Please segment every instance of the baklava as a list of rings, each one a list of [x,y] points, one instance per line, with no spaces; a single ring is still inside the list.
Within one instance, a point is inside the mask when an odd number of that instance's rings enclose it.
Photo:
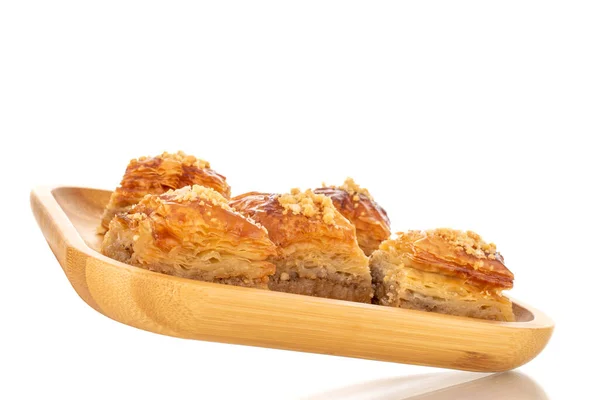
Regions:
[[[271,290],[336,299],[370,303],[373,292],[367,258],[358,245],[354,226],[334,207],[331,199],[308,190],[304,192],[294,189],[288,194],[280,195],[253,192],[234,197],[230,203],[233,207],[264,226],[269,233],[269,237],[277,247],[277,254],[268,259],[276,265],[276,273],[270,277],[269,286]]]
[[[227,198],[230,198],[230,187],[226,182],[226,178],[213,170],[208,162],[186,154],[182,151],[173,154],[165,152],[157,157],[143,157],[131,160],[127,168],[120,184],[111,195],[109,202],[104,211],[98,233],[105,233],[111,220],[116,214],[126,212],[147,194],[159,195],[171,189],[176,189],[195,184],[211,188]]]
[[[264,227],[230,207],[227,199],[213,189],[195,185],[157,195],[147,195],[136,205],[127,212],[118,214],[112,220],[103,241],[101,250],[104,255],[140,268],[175,276],[205,281],[266,289],[269,278],[275,271],[275,265],[267,259],[276,254],[276,249]]]
[[[352,178],[347,178],[342,186],[326,186],[315,190],[315,193],[324,195],[332,199],[334,205],[341,213],[346,218],[355,225],[358,243],[363,252],[368,256],[379,247],[379,244],[390,236],[390,221],[385,210],[379,205],[375,201],[367,189],[363,188],[356,184]]]
[[[473,232],[465,232],[448,229],[437,229],[426,231],[410,231],[397,234],[397,238],[384,241],[370,257],[370,265],[375,291],[375,302],[380,305],[436,312],[454,315],[501,321],[514,321],[511,301],[502,295],[503,290],[513,288],[513,275],[506,267],[502,256],[497,252],[494,244],[483,241],[480,236]]]

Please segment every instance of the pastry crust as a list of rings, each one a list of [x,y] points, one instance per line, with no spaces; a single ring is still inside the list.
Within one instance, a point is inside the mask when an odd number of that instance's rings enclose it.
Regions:
[[[270,279],[269,288],[273,290],[353,301],[370,302],[372,297],[371,277],[368,266],[368,260],[358,245],[354,226],[334,207],[332,201],[328,197],[309,191],[304,192],[294,189],[290,194],[282,195],[253,192],[244,194],[233,198],[229,205],[266,227],[270,238],[277,247],[277,254],[269,259],[277,266],[276,272]]]
[[[427,231],[412,231],[397,234],[397,239],[385,240],[369,259],[375,290],[376,303],[384,305],[433,311],[457,315],[505,321],[514,321],[510,300],[502,295],[502,290],[511,288],[513,284],[513,274],[505,267],[503,258],[496,250],[495,245],[484,242],[481,237],[473,232],[464,232],[448,229],[438,229]]]
[[[367,190],[358,186],[352,178],[347,178],[343,185],[339,187],[329,186],[315,189],[315,193],[324,195],[332,199],[334,205],[340,212],[346,218],[355,225],[358,243],[363,252],[368,256],[379,247],[379,244],[390,236],[390,221],[385,210],[378,204],[374,200]]]
[[[98,229],[98,233],[105,233],[111,220],[116,214],[126,212],[147,194],[161,194],[170,189],[176,189],[196,184],[211,188],[227,198],[230,198],[230,187],[226,182],[226,178],[212,170],[209,163],[180,151],[173,154],[165,152],[157,157],[143,157],[131,160],[128,166],[120,184],[112,194],[103,215],[101,225]]]
[[[101,250],[103,254],[126,263],[153,271],[186,278],[267,289],[268,276],[275,272],[275,266],[266,259],[276,254],[276,247],[269,239],[265,228],[231,208],[224,197],[210,188],[196,185],[157,195],[147,195],[128,212],[115,215],[104,238]]]

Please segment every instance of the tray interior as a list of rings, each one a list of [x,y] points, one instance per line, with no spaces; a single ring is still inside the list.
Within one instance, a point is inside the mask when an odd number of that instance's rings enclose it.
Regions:
[[[52,194],[87,246],[96,251],[99,251],[102,240],[102,236],[96,233],[96,228],[99,226],[104,207],[108,203],[111,192],[105,190],[70,187],[60,187],[52,191]],[[525,308],[513,303],[513,311],[515,315],[516,322],[527,322],[533,320],[533,314]]]

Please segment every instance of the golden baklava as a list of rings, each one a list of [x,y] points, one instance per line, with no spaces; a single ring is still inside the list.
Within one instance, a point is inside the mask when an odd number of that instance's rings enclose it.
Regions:
[[[120,184],[111,195],[109,202],[104,211],[98,233],[105,233],[114,215],[127,211],[141,200],[147,194],[161,194],[171,189],[176,189],[195,184],[211,188],[228,199],[230,195],[230,187],[226,182],[226,178],[213,170],[208,162],[186,154],[182,151],[173,154],[165,152],[157,157],[143,157],[131,160],[127,168]]]
[[[346,218],[355,225],[358,243],[363,252],[368,256],[379,247],[379,244],[390,236],[390,221],[385,210],[378,204],[375,201],[367,189],[363,188],[356,184],[352,178],[347,178],[342,186],[326,186],[321,188],[315,189],[315,193],[324,195],[332,199],[334,205],[341,213]]]
[[[276,272],[269,280],[269,289],[277,291],[369,303],[372,297],[371,277],[368,266],[368,260],[358,245],[354,226],[335,208],[330,198],[308,190],[304,192],[294,188],[289,194],[280,195],[253,192],[234,197],[230,203],[231,206],[264,226],[277,247],[277,254],[268,259],[276,265]]]
[[[514,321],[511,301],[501,294],[503,290],[513,288],[513,274],[505,267],[503,258],[492,243],[486,243],[477,233],[445,229],[436,229],[427,231],[410,231],[397,234],[397,238],[384,241],[370,257],[370,264],[375,290],[375,302],[381,305],[436,312],[491,320],[506,321]]]
[[[275,265],[267,259],[276,254],[276,249],[264,227],[230,207],[227,199],[213,189],[195,185],[175,190],[170,190],[160,195],[147,195],[136,205],[127,212],[117,214],[112,220],[103,241],[101,250],[104,255],[140,268],[175,276],[205,281],[266,289],[269,278],[275,271]]]

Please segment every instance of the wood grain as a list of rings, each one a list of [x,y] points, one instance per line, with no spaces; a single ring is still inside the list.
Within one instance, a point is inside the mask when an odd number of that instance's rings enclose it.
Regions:
[[[505,323],[327,299],[195,281],[160,274],[127,265],[108,258],[98,252],[101,240],[95,231],[111,192],[87,188],[59,187],[34,189],[31,194],[31,207],[45,238],[75,290],[84,301],[101,313],[119,322],[149,331],[177,337],[318,353],[483,372],[503,371],[515,368],[529,361],[541,352],[549,340],[553,330],[553,322],[542,313],[513,299],[517,322]]]

